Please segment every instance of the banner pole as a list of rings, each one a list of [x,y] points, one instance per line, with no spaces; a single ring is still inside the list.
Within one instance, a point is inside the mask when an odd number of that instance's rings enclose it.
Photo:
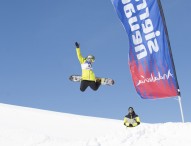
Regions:
[[[182,121],[184,124],[184,119],[182,107],[180,94],[180,90],[177,78],[175,67],[172,55],[172,52],[169,38],[167,29],[166,24],[166,23],[162,7],[160,0],[156,0],[158,1],[158,3],[162,17],[164,25],[165,31],[167,38],[169,48],[172,64],[174,70],[174,74],[176,79],[176,83],[178,91],[178,99],[181,113]]]
[[[184,117],[182,107],[181,101],[181,97],[179,95],[178,98],[180,108],[182,121],[184,124]]]

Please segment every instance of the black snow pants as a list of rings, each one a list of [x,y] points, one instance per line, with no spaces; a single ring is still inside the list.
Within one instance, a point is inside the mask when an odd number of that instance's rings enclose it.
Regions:
[[[84,92],[88,86],[95,91],[100,87],[101,83],[99,82],[92,81],[86,80],[82,80],[81,82],[80,89],[83,93]]]

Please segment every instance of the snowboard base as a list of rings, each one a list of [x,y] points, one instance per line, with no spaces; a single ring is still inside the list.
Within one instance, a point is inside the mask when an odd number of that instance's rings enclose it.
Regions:
[[[96,77],[96,82],[101,82],[101,85],[109,85],[110,86],[114,84],[114,80],[110,78],[108,78]],[[70,80],[74,82],[80,82],[81,80],[81,76],[79,75],[72,75],[69,77],[69,81]]]

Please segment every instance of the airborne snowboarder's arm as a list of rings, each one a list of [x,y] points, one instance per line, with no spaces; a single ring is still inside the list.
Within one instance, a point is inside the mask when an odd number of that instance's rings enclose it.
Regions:
[[[76,48],[77,56],[80,63],[81,65],[84,61],[84,59],[82,55],[81,54],[80,48]]]

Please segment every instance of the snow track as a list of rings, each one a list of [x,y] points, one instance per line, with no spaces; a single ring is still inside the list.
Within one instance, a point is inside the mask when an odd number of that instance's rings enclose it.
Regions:
[[[4,104],[0,104],[0,145],[3,146],[70,146],[141,146],[139,145],[148,146],[179,146],[181,145],[186,146],[190,146],[191,142],[191,123],[166,123],[150,124],[142,123],[138,126],[134,128],[126,128],[123,124],[123,120],[116,120],[76,115],[42,110],[23,107],[8,105]]]

